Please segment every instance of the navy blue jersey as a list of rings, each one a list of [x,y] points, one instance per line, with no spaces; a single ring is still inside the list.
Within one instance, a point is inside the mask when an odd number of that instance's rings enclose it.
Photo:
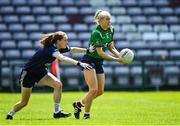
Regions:
[[[59,50],[53,45],[47,48],[40,47],[31,58],[24,66],[23,69],[30,72],[40,73],[45,71],[48,65],[52,63],[56,58],[52,56],[53,53],[57,51],[62,52],[60,53],[64,53],[70,51],[70,48],[68,47],[64,48],[66,49],[61,49]]]

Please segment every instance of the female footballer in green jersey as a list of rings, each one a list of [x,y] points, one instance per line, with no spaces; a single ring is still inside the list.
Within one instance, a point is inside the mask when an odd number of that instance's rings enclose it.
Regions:
[[[80,118],[81,107],[85,107],[84,119],[89,119],[90,117],[90,110],[92,102],[95,98],[103,94],[104,90],[105,76],[103,68],[103,61],[104,59],[118,62],[123,63],[119,51],[115,48],[114,43],[113,37],[114,33],[114,29],[111,25],[111,16],[109,12],[101,10],[98,10],[95,14],[94,18],[97,24],[91,33],[91,35],[89,41],[89,48],[95,47],[93,52],[87,52],[84,56],[82,60],[82,62],[90,64],[94,68],[90,70],[88,70],[84,69],[83,71],[86,83],[87,83],[89,90],[87,94],[80,100],[73,103],[74,111],[74,115],[76,119]],[[114,56],[105,53],[106,50],[109,50],[113,55]]]

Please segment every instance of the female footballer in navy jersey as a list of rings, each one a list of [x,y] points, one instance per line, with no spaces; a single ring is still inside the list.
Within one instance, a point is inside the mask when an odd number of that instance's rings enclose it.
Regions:
[[[65,112],[63,112],[60,107],[60,103],[62,90],[62,82],[59,80],[52,74],[47,71],[46,65],[53,62],[56,58],[57,59],[63,62],[75,65],[77,65],[84,69],[91,69],[91,66],[85,63],[82,63],[77,61],[73,59],[62,55],[61,52],[83,53],[84,53],[88,50],[87,49],[75,47],[69,48],[68,45],[67,36],[65,32],[60,31],[53,33],[45,34],[40,41],[42,47],[40,47],[32,57],[24,66],[21,73],[20,77],[19,82],[21,85],[21,96],[22,94],[21,100],[14,105],[11,111],[7,114],[6,119],[13,119],[13,115],[27,105],[30,97],[31,96],[32,88],[35,84],[36,83],[40,82],[40,84],[46,85],[51,87],[54,88],[54,109],[55,111],[53,115],[54,118],[65,118],[70,116],[72,114]]]

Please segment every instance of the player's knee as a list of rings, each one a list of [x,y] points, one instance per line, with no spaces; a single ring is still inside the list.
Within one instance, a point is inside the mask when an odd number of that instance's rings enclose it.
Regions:
[[[58,82],[56,82],[55,87],[57,89],[62,89],[62,83]]]
[[[98,96],[101,96],[104,92],[104,90],[98,90],[96,94],[96,98]]]
[[[92,89],[88,91],[93,95],[96,95],[97,89]]]

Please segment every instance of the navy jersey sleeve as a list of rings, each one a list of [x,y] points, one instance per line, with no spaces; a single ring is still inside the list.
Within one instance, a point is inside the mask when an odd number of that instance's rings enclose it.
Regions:
[[[60,49],[59,50],[60,53],[65,53],[70,51],[71,49],[68,45],[66,48]]]
[[[48,49],[49,54],[51,54],[51,55],[55,52],[60,51],[54,46],[50,46]]]

